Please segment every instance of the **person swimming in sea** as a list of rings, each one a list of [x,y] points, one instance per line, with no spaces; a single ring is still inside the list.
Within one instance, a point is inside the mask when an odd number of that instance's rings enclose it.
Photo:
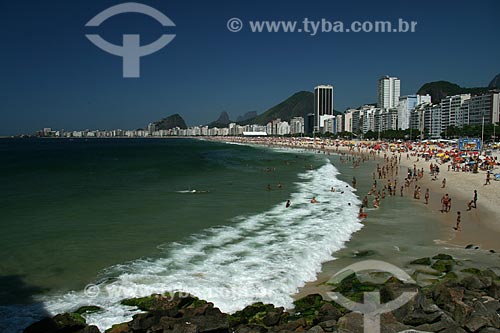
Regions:
[[[315,197],[316,196],[313,196],[310,202],[311,203],[318,203],[318,202]]]

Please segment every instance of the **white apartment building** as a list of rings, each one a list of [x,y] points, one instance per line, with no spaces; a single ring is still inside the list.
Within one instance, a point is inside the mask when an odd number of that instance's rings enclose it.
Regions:
[[[396,108],[399,102],[400,92],[400,82],[399,78],[395,77],[383,76],[385,77],[380,78],[378,82],[378,107],[386,109],[392,108]]]

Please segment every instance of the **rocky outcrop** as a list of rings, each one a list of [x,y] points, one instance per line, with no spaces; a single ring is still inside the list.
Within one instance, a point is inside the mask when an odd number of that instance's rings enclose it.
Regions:
[[[491,270],[482,270],[475,268],[463,268],[458,271],[450,270],[463,265],[450,256],[441,254],[431,258],[424,258],[413,261],[410,265],[434,266],[438,275],[433,283],[423,286],[404,283],[393,277],[380,284],[364,282],[354,273],[346,277],[340,282],[331,286],[331,290],[339,293],[356,302],[363,302],[364,292],[379,291],[381,303],[390,302],[406,291],[416,291],[416,296],[399,308],[381,316],[381,333],[412,332],[471,333],[500,333],[500,278]],[[134,316],[132,321],[114,326],[105,333],[233,333],[299,332],[316,333],[332,332],[345,333],[363,333],[363,315],[347,310],[333,301],[326,300],[320,295],[314,294],[295,301],[293,310],[287,310],[270,304],[256,303],[232,314],[223,313],[211,303],[186,294],[167,294],[123,300],[122,304],[135,307],[145,312]],[[101,310],[90,306],[81,308],[74,313],[67,313],[48,318],[34,324],[25,329],[24,333],[96,333],[100,331],[94,326],[88,326],[84,321],[85,314]],[[446,268],[441,270],[437,265]]]

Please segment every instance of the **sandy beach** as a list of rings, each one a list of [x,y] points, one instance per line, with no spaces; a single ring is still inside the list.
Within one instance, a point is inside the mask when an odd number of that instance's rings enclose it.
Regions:
[[[306,139],[251,138],[220,138],[220,141],[244,144],[255,144],[275,147],[314,151],[319,154],[327,153],[343,156],[344,163],[348,164],[355,160],[365,160],[357,167],[343,168],[345,174],[340,175],[342,180],[349,182],[354,175],[359,182],[357,195],[361,199],[370,192],[371,183],[379,165],[384,165],[388,159],[398,160],[398,173],[387,179],[380,179],[375,175],[380,190],[389,179],[393,182],[397,179],[396,195],[381,201],[380,209],[374,209],[371,202],[373,196],[369,196],[368,217],[364,222],[365,227],[353,235],[351,239],[343,249],[333,254],[335,259],[324,263],[315,280],[308,282],[293,295],[295,300],[311,294],[321,294],[324,298],[331,288],[327,283],[332,276],[341,269],[364,258],[387,261],[402,268],[414,277],[420,283],[425,284],[429,276],[425,274],[417,274],[414,267],[409,264],[412,260],[423,257],[431,257],[439,253],[449,253],[463,261],[467,265],[500,270],[498,258],[500,233],[498,219],[500,208],[495,205],[495,197],[499,190],[500,182],[492,181],[490,185],[484,185],[487,172],[481,171],[477,173],[448,171],[447,165],[440,165],[440,172],[436,180],[432,180],[429,166],[436,163],[436,159],[424,160],[418,152],[398,153],[387,150],[374,150],[363,145],[354,146],[353,142],[343,141],[327,144],[314,144]],[[405,183],[408,169],[424,170],[421,178],[412,182],[400,196],[400,186]],[[452,199],[452,205],[449,213],[441,212],[441,197],[447,192]],[[474,188],[478,191],[477,208],[467,211],[467,204],[473,197]],[[453,230],[456,223],[457,210],[461,212],[461,231]],[[421,186],[421,199],[413,199],[414,186]],[[429,203],[425,204],[424,193],[429,188]],[[442,188],[442,178],[446,178],[446,186]]]
[[[397,157],[399,161],[400,171],[397,177],[399,184],[403,183],[406,176],[406,169],[423,169],[423,177],[419,179],[417,183],[421,188],[422,193],[420,201],[422,209],[427,209],[433,212],[439,219],[447,232],[442,235],[442,240],[452,245],[463,246],[471,244],[487,250],[500,251],[500,219],[500,207],[497,202],[500,191],[500,182],[491,181],[490,185],[484,185],[486,177],[486,172],[481,170],[477,173],[448,170],[448,164],[440,165],[440,172],[436,180],[432,180],[429,165],[438,163],[438,157],[426,161],[418,151],[397,152],[381,149],[377,150],[367,147],[369,143],[372,147],[375,143],[348,141],[313,141],[308,138],[255,138],[226,137],[222,138],[208,138],[215,141],[232,142],[298,149],[305,149],[357,156],[367,156],[382,163],[385,157]],[[450,212],[441,214],[441,197],[447,192],[452,199],[452,206]],[[478,194],[477,207],[467,212],[468,204],[473,198],[475,189]],[[460,233],[453,229],[456,223],[457,210],[462,214]],[[424,204],[424,194],[426,189],[430,190],[429,205]],[[442,188],[442,179],[446,177],[446,186]],[[500,154],[497,150],[492,156],[497,158]],[[361,199],[365,194],[358,193]],[[399,195],[399,185],[396,194]],[[500,170],[497,165],[495,170]]]

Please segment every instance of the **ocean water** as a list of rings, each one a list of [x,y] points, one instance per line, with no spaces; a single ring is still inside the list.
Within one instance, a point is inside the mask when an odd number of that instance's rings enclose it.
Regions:
[[[307,281],[313,280],[325,261],[332,259],[332,253],[341,249],[354,233],[362,227],[357,218],[359,200],[354,189],[339,179],[335,159],[313,154],[300,154],[290,151],[180,139],[161,140],[0,140],[1,217],[0,254],[0,332],[14,332],[44,315],[74,310],[82,305],[99,305],[105,310],[88,316],[86,321],[105,330],[113,324],[130,320],[136,310],[119,304],[122,299],[172,291],[183,291],[213,302],[223,311],[232,312],[258,301],[273,303],[278,306],[291,307],[293,293]],[[309,201],[315,195],[319,203],[312,205]],[[285,208],[286,199],[291,199],[292,207]],[[329,192],[331,185],[343,191]]]

